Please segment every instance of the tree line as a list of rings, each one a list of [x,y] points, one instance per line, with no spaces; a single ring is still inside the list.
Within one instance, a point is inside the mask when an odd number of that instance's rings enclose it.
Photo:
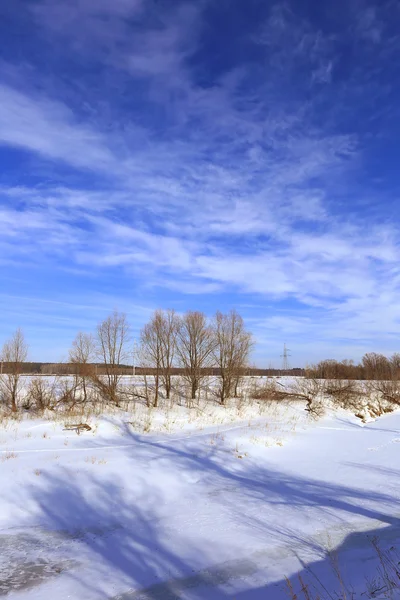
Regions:
[[[391,358],[379,353],[371,352],[365,354],[362,358],[360,363],[356,364],[351,360],[345,360],[339,361],[331,359],[321,361],[315,365],[307,367],[305,374],[306,376],[321,379],[354,380],[379,381],[400,379],[400,353],[394,353]]]
[[[201,311],[189,311],[180,316],[173,310],[156,310],[141,331],[137,359],[139,364],[152,369],[155,381],[151,387],[153,406],[157,406],[161,393],[167,399],[171,397],[173,369],[179,367],[190,391],[190,396],[193,401],[199,392],[208,369],[216,367],[218,371],[217,393],[220,403],[224,404],[227,398],[238,393],[239,380],[248,365],[253,342],[251,333],[246,329],[242,318],[235,309],[226,314],[219,312],[210,320]],[[132,341],[126,313],[115,311],[99,323],[94,333],[78,332],[69,351],[69,362],[73,365],[74,385],[65,381],[61,401],[66,404],[74,404],[87,401],[94,390],[98,396],[118,407],[121,397],[121,370],[119,366],[127,363],[132,355]],[[4,343],[1,353],[2,371],[0,375],[0,398],[13,412],[17,411],[22,390],[21,379],[23,365],[28,355],[28,347],[22,330],[18,329],[12,337]],[[35,399],[37,405],[46,405],[49,388],[39,379],[34,379],[28,394]],[[148,401],[149,393],[145,376],[145,394]],[[101,371],[96,367],[95,361],[101,362]],[[8,366],[3,373],[3,364]]]
[[[134,363],[140,366],[144,384],[129,389],[122,385],[122,377],[133,370],[125,366],[132,361],[132,340],[127,316],[117,310],[101,321],[93,333],[79,332],[73,341],[69,353],[69,362],[57,371],[60,375],[69,374],[74,377],[59,377],[52,383],[37,377],[31,379],[28,391],[22,377],[28,354],[28,347],[23,332],[19,329],[4,344],[0,354],[1,365],[0,378],[0,401],[14,412],[18,411],[22,398],[25,407],[35,406],[41,408],[59,405],[71,407],[91,401],[102,400],[116,406],[129,394],[131,399],[143,398],[149,406],[158,406],[160,397],[170,400],[173,389],[173,377],[179,368],[179,379],[184,382],[186,393],[191,400],[198,398],[201,390],[206,388],[205,381],[213,374],[213,390],[222,406],[231,397],[238,397],[240,379],[249,372],[249,362],[253,341],[251,333],[247,330],[240,314],[235,309],[225,314],[218,312],[209,320],[203,312],[189,311],[180,316],[173,310],[156,310],[142,329]],[[399,398],[400,366],[400,353],[389,357],[372,352],[364,355],[359,365],[351,361],[324,360],[296,374],[305,376],[307,389],[321,392],[322,388],[316,381],[326,380],[330,384],[323,389],[336,397],[360,394],[351,382],[358,380],[378,382],[377,391],[386,398]],[[257,391],[259,396],[280,399],[288,393],[270,386]],[[296,390],[295,397],[306,397]],[[150,380],[146,377],[149,372],[152,376]]]

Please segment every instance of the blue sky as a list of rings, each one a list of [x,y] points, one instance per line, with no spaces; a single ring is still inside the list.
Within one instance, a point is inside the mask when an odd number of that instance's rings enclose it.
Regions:
[[[0,339],[6,338],[19,325],[25,330],[32,360],[64,359],[77,330],[89,331],[115,307],[128,313],[135,336],[154,308],[199,309],[209,314],[234,307],[243,315],[257,342],[253,360],[260,366],[279,365],[283,341],[292,348],[292,367],[326,357],[359,359],[365,351],[400,351],[399,173],[400,105],[400,7],[395,1],[369,2],[362,0],[272,2],[257,0],[181,1],[153,0],[16,0],[0,3]]]

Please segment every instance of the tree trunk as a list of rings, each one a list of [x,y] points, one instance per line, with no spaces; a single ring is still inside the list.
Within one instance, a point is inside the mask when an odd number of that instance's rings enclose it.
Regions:
[[[18,385],[17,381],[13,378],[14,380],[12,385],[11,402],[11,408],[12,412],[17,412],[17,405],[16,401],[17,395],[17,385]]]
[[[158,407],[159,389],[159,377],[158,372],[155,379],[155,392],[154,407]]]
[[[150,407],[150,400],[148,386],[147,377],[145,373],[144,375],[145,393],[146,399],[146,403],[147,407]]]

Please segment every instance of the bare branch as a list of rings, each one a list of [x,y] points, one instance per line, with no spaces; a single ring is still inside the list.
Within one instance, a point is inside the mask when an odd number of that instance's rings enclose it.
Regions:
[[[16,413],[18,409],[18,401],[20,393],[20,380],[23,364],[26,360],[28,353],[28,346],[25,340],[24,335],[21,329],[18,329],[9,340],[4,343],[1,354],[1,359],[3,364],[6,368],[7,372],[1,374],[0,381],[0,385],[1,393],[6,403],[10,404],[11,410]]]
[[[98,376],[94,374],[93,378],[96,385],[102,395],[117,406],[119,406],[119,396],[118,391],[121,375],[118,371],[118,366],[128,359],[128,343],[130,339],[129,328],[126,315],[115,310],[112,314],[99,324],[97,328],[96,351],[98,358],[102,361],[105,372],[105,376]]]
[[[214,364],[213,350],[215,345],[215,340],[212,328],[208,325],[206,317],[203,312],[189,311],[180,319],[177,337],[177,356],[181,365],[184,370],[183,376],[189,384],[191,388],[191,400],[195,399],[197,391],[200,389],[201,383],[205,376],[204,369]]]

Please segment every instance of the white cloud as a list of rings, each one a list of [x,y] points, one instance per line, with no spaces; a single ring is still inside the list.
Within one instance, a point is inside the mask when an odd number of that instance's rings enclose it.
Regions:
[[[239,66],[202,87],[186,63],[199,38],[201,6],[185,5],[129,33],[128,21],[136,27],[145,12],[143,2],[79,0],[66,4],[45,0],[32,8],[44,28],[90,60],[100,61],[112,81],[117,76],[121,95],[136,84],[147,101],[137,110],[122,112],[116,98],[96,99],[95,109],[78,114],[80,95],[72,108],[57,96],[15,80],[12,85],[0,84],[0,140],[3,145],[23,149],[53,164],[66,163],[84,174],[90,170],[94,186],[48,184],[0,188],[0,260],[40,261],[63,257],[63,268],[101,272],[105,269],[136,274],[138,285],[166,287],[182,294],[202,294],[228,291],[274,301],[289,300],[325,315],[319,320],[297,315],[275,316],[258,326],[261,332],[339,338],[378,336],[381,330],[398,332],[397,295],[399,291],[399,226],[376,222],[372,228],[365,216],[350,217],[335,206],[338,181],[344,187],[362,159],[362,142],[354,132],[338,131],[331,123],[339,108],[326,115],[326,123],[314,117],[334,88],[333,37],[325,36],[284,6],[275,9],[256,42],[266,53],[264,77]],[[282,89],[302,65],[306,66],[305,87],[307,101],[283,95]],[[377,24],[377,15],[364,16],[362,36]],[[162,122],[161,128],[146,120],[148,104]]]
[[[79,123],[70,110],[63,103],[38,96],[30,96],[4,85],[0,85],[0,143],[25,149],[52,159],[62,160],[73,166],[94,169],[99,171],[107,169],[111,166],[116,168],[116,159],[108,148],[102,135],[89,126]]]

